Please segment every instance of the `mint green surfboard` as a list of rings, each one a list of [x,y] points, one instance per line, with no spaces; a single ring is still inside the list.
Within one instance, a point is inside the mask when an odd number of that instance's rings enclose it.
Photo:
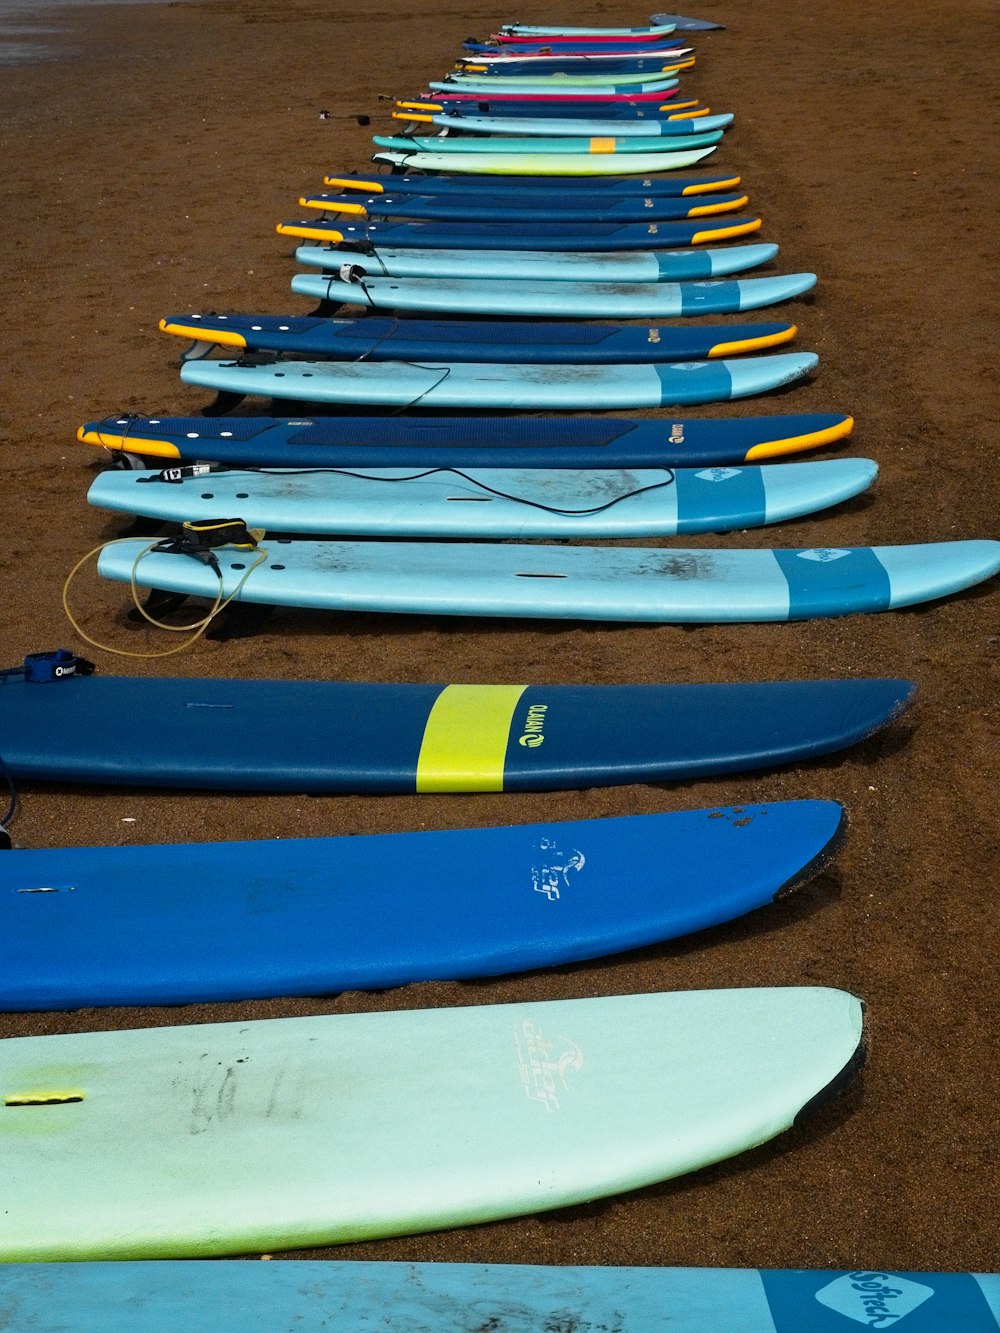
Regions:
[[[202,1257],[336,1243],[447,1228],[562,1207],[638,1188],[720,1161],[772,1138],[841,1086],[861,1062],[862,1010],[858,999],[833,988],[793,987],[674,993],[188,1026],[10,1039],[0,1042],[0,1148],[4,1185],[0,1222],[0,1261]]]

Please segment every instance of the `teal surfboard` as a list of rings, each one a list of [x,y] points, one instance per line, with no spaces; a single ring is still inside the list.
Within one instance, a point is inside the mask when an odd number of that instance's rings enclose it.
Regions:
[[[0,1139],[6,1188],[0,1219],[0,1260],[134,1259],[242,1254],[422,1232],[564,1207],[649,1185],[719,1161],[771,1139],[847,1081],[861,1059],[862,1004],[843,991],[818,986],[693,992],[210,1024],[10,1039],[0,1042]]]
[[[630,137],[623,131],[607,136],[590,136],[580,132],[558,135],[551,131],[548,137],[519,137],[515,135],[497,135],[486,138],[465,137],[442,134],[431,136],[373,136],[373,144],[381,150],[395,150],[403,152],[551,154],[560,153],[628,155],[650,152],[649,139],[639,136]],[[723,136],[721,129],[688,135],[683,142],[685,151],[711,146],[720,142]]]
[[[98,507],[175,522],[239,514],[248,525],[269,531],[381,536],[393,535],[508,538],[673,536],[681,533],[721,531],[777,522],[833,505],[864,491],[874,481],[878,468],[870,460],[852,458],[759,467],[620,471],[486,469],[469,472],[450,470],[379,469],[364,473],[341,471],[216,471],[169,481],[170,471],[104,471],[95,478],[88,493],[89,502]]]
[[[704,160],[717,150],[714,146],[687,151],[654,151],[626,154],[570,154],[555,152],[548,154],[504,154],[381,150],[372,157],[374,162],[411,171],[540,176],[618,176],[630,174],[640,177],[661,172],[684,169]]]
[[[510,280],[500,283],[484,279],[416,277],[412,278],[380,277],[363,269],[360,275],[350,264],[335,275],[302,273],[292,277],[291,291],[321,301],[374,308],[490,315],[540,316],[579,319],[641,319],[737,313],[768,306],[799,297],[816,286],[816,274],[807,273],[715,281],[649,282]]]
[[[460,547],[447,543],[350,542],[267,539],[258,551],[227,547],[217,551],[218,571],[187,554],[151,550],[149,541],[126,539],[106,546],[97,561],[100,574],[113,580],[214,600],[221,592],[242,601],[335,610],[453,615],[689,623],[783,621],[896,609],[950,595],[1000,572],[1000,541],[955,541],[891,547],[779,549],[626,548],[468,543]]]
[[[128,1329],[149,1333],[356,1333],[469,1332],[470,1327],[506,1333],[540,1333],[544,1330],[613,1330],[618,1333],[845,1333],[854,1328],[912,1328],[919,1333],[996,1333],[1000,1328],[1000,1275],[880,1270],[791,1270],[333,1261],[304,1260],[282,1263],[193,1261],[11,1264],[0,1267],[0,1304],[15,1329],[43,1333],[105,1333]]]
[[[501,115],[464,115],[452,112],[437,112],[430,115],[430,123],[445,129],[492,136],[513,135],[530,138],[555,136],[658,137],[679,140],[677,147],[691,146],[690,138],[715,131],[724,130],[734,122],[733,113],[722,113],[686,119],[669,120],[665,119],[602,120],[595,118],[555,117],[512,117]]]
[[[706,279],[741,272],[769,263],[780,252],[777,244],[759,243],[713,248],[577,252],[534,250],[505,250],[498,241],[496,249],[394,247],[380,242],[377,232],[372,233],[370,253],[330,246],[299,245],[294,253],[297,261],[308,266],[348,273],[350,281],[383,277],[436,279],[460,278],[472,281],[530,282],[570,281],[574,282],[655,283]]]
[[[686,405],[734,400],[766,392],[798,380],[815,369],[819,358],[810,352],[785,354],[694,362],[589,366],[584,376],[578,366],[562,364],[446,363],[300,361],[277,360],[259,364],[252,354],[244,362],[212,359],[186,361],[180,369],[183,382],[224,393],[304,401],[403,407],[545,410],[616,409]]]

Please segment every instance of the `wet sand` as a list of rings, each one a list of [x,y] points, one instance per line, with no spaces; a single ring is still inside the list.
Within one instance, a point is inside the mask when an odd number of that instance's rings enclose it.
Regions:
[[[636,813],[801,797],[836,798],[850,810],[851,834],[835,865],[792,900],[696,938],[584,965],[489,981],[275,1002],[0,1017],[4,1035],[726,986],[813,984],[846,987],[868,1002],[869,1066],[849,1092],[770,1145],[675,1182],[576,1209],[450,1232],[310,1252],[346,1258],[512,1262],[990,1270],[1000,1261],[995,1197],[997,781],[997,587],[909,612],[774,626],[644,627],[277,613],[255,639],[207,643],[162,661],[118,658],[77,641],[61,611],[62,580],[79,556],[124,528],[83,499],[101,455],[73,440],[80,422],[122,410],[192,416],[210,400],[178,383],[175,343],[155,331],[161,315],[202,310],[306,314],[307,304],[288,293],[291,247],[273,231],[327,170],[365,167],[372,133],[347,119],[444,72],[466,34],[484,35],[509,15],[416,2],[398,14],[359,15],[337,0],[93,7],[55,39],[61,59],[6,69],[0,93],[4,161],[4,460],[7,533],[2,552],[4,664],[61,644],[95,657],[103,673],[418,681],[656,682],[902,675],[919,681],[918,704],[886,732],[852,751],[809,766],[710,782],[532,795],[306,798],[24,785],[14,838],[22,847],[350,834]],[[720,0],[702,12],[729,28],[695,38],[700,62],[684,83],[714,108],[738,113],[717,164],[740,171],[784,272],[817,271],[816,293],[786,308],[801,330],[796,346],[822,357],[815,379],[784,394],[703,414],[848,410],[859,422],[847,450],[877,460],[882,473],[873,493],[819,517],[720,539],[749,546],[881,544],[996,535],[996,205],[991,160],[998,106],[994,32],[986,3],[866,1],[831,6]],[[162,636],[124,626],[125,593],[87,575],[73,593],[87,632],[139,653],[164,647]],[[544,16],[570,22],[643,22],[646,14],[553,1]]]

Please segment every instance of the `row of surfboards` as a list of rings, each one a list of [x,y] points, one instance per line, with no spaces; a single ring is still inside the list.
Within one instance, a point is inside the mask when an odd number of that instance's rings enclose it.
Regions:
[[[729,313],[799,296],[816,282],[813,274],[699,281],[773,259],[775,244],[704,245],[716,234],[728,241],[761,223],[729,217],[747,196],[713,191],[739,185],[739,176],[624,175],[601,195],[552,178],[543,155],[521,154],[527,175],[511,186],[489,175],[490,153],[475,153],[469,176],[429,169],[381,178],[330,176],[335,191],[301,201],[338,214],[334,222],[280,224],[278,231],[327,242],[298,248],[297,257],[326,271],[294,277],[293,290],[321,299],[315,316],[194,314],[164,317],[161,329],[194,340],[181,368],[184,382],[216,390],[227,410],[245,396],[420,410],[420,418],[141,420],[115,417],[81,427],[81,438],[137,460],[141,454],[227,466],[225,472],[203,467],[107,473],[90,488],[91,503],[165,522],[208,522],[220,512],[238,513],[250,528],[294,534],[398,538],[400,544],[291,539],[195,561],[181,547],[138,541],[108,547],[97,564],[104,577],[154,586],[176,596],[343,610],[665,621],[778,620],[902,607],[960,591],[1000,570],[1000,545],[985,540],[898,547],[680,551],[653,561],[646,550],[470,545],[459,568],[451,546],[411,538],[516,539],[665,536],[744,529],[813,513],[866,491],[878,471],[868,459],[740,466],[829,442],[850,432],[851,420],[837,415],[670,422],[669,432],[642,420],[427,418],[426,409],[616,410],[733,400],[792,383],[817,367],[814,353],[774,352],[798,333],[793,322],[685,327],[581,324],[581,316]],[[490,147],[496,129],[574,125],[576,108],[558,94],[576,74],[535,75],[542,96],[512,102],[520,114],[493,117],[442,94],[440,102],[399,103],[401,117],[447,116],[442,142]],[[704,119],[721,135],[733,116],[708,117],[666,101],[633,120],[684,141]],[[652,233],[683,227],[683,250],[608,250],[609,232]],[[456,318],[334,318],[328,312],[340,303],[460,316]],[[499,35],[484,57],[495,67],[549,59]],[[601,149],[576,158],[637,161],[614,140],[592,140]],[[590,217],[637,216],[652,204],[660,221],[609,226]],[[560,322],[482,319],[511,313],[560,316]],[[577,248],[493,249],[501,241]],[[580,58],[568,38],[558,55],[566,63]],[[631,98],[611,93],[617,110],[635,110]],[[514,142],[529,150],[540,141],[524,132]],[[631,39],[608,43],[621,61]],[[209,357],[219,347],[237,359]]]
[[[418,1328],[601,1326],[708,1333],[778,1333],[931,1314],[927,1329],[997,1327],[997,1283],[969,1275],[499,1267],[466,1265],[61,1265],[60,1260],[205,1257],[403,1234],[566,1206],[668,1179],[767,1141],[846,1085],[863,1059],[862,1004],[836,988],[783,986],[71,1034],[0,1042],[5,1197],[0,1232],[0,1311],[21,1327],[103,1329],[139,1312],[145,1328],[239,1328]],[[800,801],[623,819],[355,838],[9,853],[0,860],[0,1003],[11,1009],[235,999],[499,974],[666,940],[768,905],[825,868],[844,835],[844,810],[833,801]],[[102,677],[69,654],[50,654],[0,677],[4,764],[16,779],[319,791],[523,790],[702,776],[805,760],[860,741],[894,719],[914,695],[911,682],[866,680],[671,687],[402,686]],[[553,454],[544,477],[498,469],[489,429],[416,418],[400,426],[401,467],[440,467],[422,449],[455,461],[455,433],[464,431],[479,477],[437,476],[422,502],[440,511],[498,506],[489,535],[506,536],[517,509],[546,516],[531,535],[590,532],[600,511],[629,504],[637,533],[685,532],[806,512],[801,492],[746,461],[824,442],[851,429],[845,418],[728,423],[511,423],[528,455]],[[866,610],[951,590],[953,569],[928,593],[921,554],[895,550],[782,552],[606,551],[596,567],[587,548],[498,547],[472,583],[504,606],[507,584],[531,590],[515,604],[536,614],[647,615],[647,586],[670,584],[675,615],[697,618],[712,586],[758,588],[739,614],[782,618],[855,609],[834,571],[846,568]],[[262,448],[292,467],[265,479],[279,505],[336,451],[381,456],[381,423],[231,418],[143,422],[119,417],[83,428],[83,437],[121,453],[232,462],[243,448],[246,472],[124,472],[121,509],[147,513],[145,496],[180,495],[197,525],[250,502]],[[445,556],[435,544],[281,542],[213,550],[219,586],[249,600],[257,575],[282,576],[306,550],[326,585],[416,610],[461,610],[437,583]],[[104,552],[104,573],[139,572],[161,589],[200,559],[125,542]],[[390,519],[352,519],[374,495],[411,484],[322,473],[320,486],[361,485],[329,497],[352,532],[399,532]],[[566,457],[657,446],[657,471],[581,478],[565,468]],[[801,483],[855,495],[874,475],[865,464]],[[996,543],[956,543],[969,563],[960,578],[986,577]],[[690,438],[706,453],[706,477],[671,471]],[[561,35],[600,45],[667,35],[615,31]],[[289,583],[279,578],[264,600],[289,601]],[[563,580],[577,589],[567,602],[547,591]],[[90,498],[108,504],[110,473]]]

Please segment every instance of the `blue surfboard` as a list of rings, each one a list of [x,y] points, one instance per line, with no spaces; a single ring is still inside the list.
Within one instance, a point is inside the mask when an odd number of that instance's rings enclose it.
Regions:
[[[674,250],[606,252],[516,251],[459,248],[453,249],[393,248],[381,242],[362,255],[335,247],[300,245],[294,255],[300,264],[328,270],[341,270],[348,264],[352,281],[361,277],[437,279],[442,278],[509,280],[516,274],[516,284],[531,281],[553,281],[631,283],[655,283],[684,281],[729,275],[770,263],[778,254],[777,244],[754,244]]]
[[[466,278],[405,278],[352,275],[349,265],[346,275],[296,274],[291,281],[291,291],[320,301],[382,309],[489,315],[539,316],[578,319],[649,319],[738,313],[788,301],[810,292],[817,281],[815,273],[802,273],[755,278],[706,281],[613,282],[605,281],[510,280],[504,283]],[[690,262],[694,265],[700,252],[691,251]]]
[[[608,364],[591,366],[585,377],[576,364],[443,363],[388,361],[329,361],[269,360],[263,365],[254,353],[239,361],[208,359],[183,362],[181,381],[224,394],[312,402],[403,407],[542,410],[631,409],[730,401],[772,391],[804,377],[815,369],[819,359],[814,353],[788,353],[763,357],[652,364]]]
[[[475,978],[569,963],[644,946],[730,920],[783,897],[826,867],[842,839],[847,823],[842,806],[830,801],[801,801],[511,827],[331,838],[14,851],[0,859],[0,1005],[6,1010],[66,1009],[102,1005],[180,1004],[383,988],[419,981]]]
[[[878,472],[871,460],[850,458],[798,464],[698,469],[586,470],[479,469],[472,471],[409,469],[276,471],[229,470],[178,478],[175,471],[102,471],[92,482],[87,499],[95,506],[176,523],[217,518],[221,514],[238,514],[248,526],[269,532],[372,536],[435,536],[500,539],[644,537],[727,531],[785,521],[837,504],[868,489]]]
[[[968,540],[885,547],[780,549],[603,547],[477,543],[315,541],[267,538],[260,549],[220,548],[215,569],[191,555],[152,549],[149,541],[126,539],[105,546],[97,561],[100,575],[121,582],[214,600],[221,595],[241,602],[343,611],[663,623],[779,622],[893,610],[953,595],[1000,573],[1000,541]]]
[[[565,363],[582,364],[627,363],[637,364],[715,358],[764,349],[786,343],[796,335],[796,325],[785,322],[724,325],[644,326],[557,322],[409,319],[379,317],[349,318],[246,315],[185,314],[166,316],[158,325],[163,332],[190,339],[202,352],[213,344],[231,348],[340,359],[401,360],[430,358],[439,360],[530,364]]]
[[[315,215],[276,224],[278,234],[350,247],[360,255],[383,244],[395,247],[564,251],[637,251],[716,243],[748,235],[761,229],[760,218],[728,214],[687,221],[613,224],[544,221],[529,223],[505,222],[368,220],[356,225],[345,218],[330,218]]]
[[[853,418],[833,412],[739,418],[668,420],[577,417],[565,418],[390,416],[297,417],[291,420],[267,417],[165,417],[115,416],[83,425],[77,433],[80,441],[128,458],[142,455],[194,463],[200,460],[238,466],[321,467],[436,466],[561,468],[723,465],[780,457],[842,441],[853,431]]]
[[[652,77],[662,72],[666,66],[687,63],[693,48],[679,46],[656,53],[642,53],[639,47],[634,54],[619,54],[611,52],[595,52],[588,54],[570,51],[561,53],[519,52],[513,54],[493,48],[484,52],[467,52],[456,59],[455,70],[464,73],[477,73],[486,78],[529,75],[599,73],[609,78],[639,73]]]
[[[352,191],[324,191],[301,196],[298,203],[303,207],[370,218],[407,218],[418,220],[515,223],[566,222],[571,224],[623,222],[644,223],[713,217],[745,208],[748,196],[740,193],[688,196],[609,196],[597,191],[557,199],[532,195],[519,200],[507,195],[490,199],[481,194],[388,192],[368,195]]]
[[[541,178],[506,180],[501,177],[484,180],[471,176],[407,171],[382,175],[376,172],[361,173],[335,172],[324,177],[324,183],[349,192],[357,191],[366,195],[385,193],[408,193],[440,195],[446,193],[475,194],[498,200],[504,198],[519,201],[527,196],[548,195],[564,201],[589,193],[599,193],[605,197],[676,198],[730,192],[739,188],[741,177],[735,172],[704,174],[694,177],[671,173],[657,177],[620,176],[603,178],[598,182],[569,178],[555,182]],[[518,114],[512,109],[503,114]],[[564,202],[563,208],[575,206]]]
[[[860,742],[893,720],[912,700],[917,686],[903,679],[852,679],[740,684],[634,685],[464,685],[74,676],[48,684],[30,682],[21,673],[0,676],[0,726],[5,764],[14,779],[257,791],[437,793],[447,791],[537,791],[691,779],[805,761]]]
[[[144,1332],[295,1333],[408,1333],[427,1328],[439,1333],[468,1333],[470,1325],[507,1333],[535,1333],[547,1329],[611,1330],[622,1333],[844,1333],[853,1328],[913,1329],[915,1333],[997,1333],[1000,1328],[1000,1275],[874,1269],[804,1270],[425,1263],[303,1260],[263,1263],[253,1260],[157,1261],[7,1264],[0,1265],[0,1304],[12,1320],[11,1328],[36,1333],[102,1333],[130,1328]]]

